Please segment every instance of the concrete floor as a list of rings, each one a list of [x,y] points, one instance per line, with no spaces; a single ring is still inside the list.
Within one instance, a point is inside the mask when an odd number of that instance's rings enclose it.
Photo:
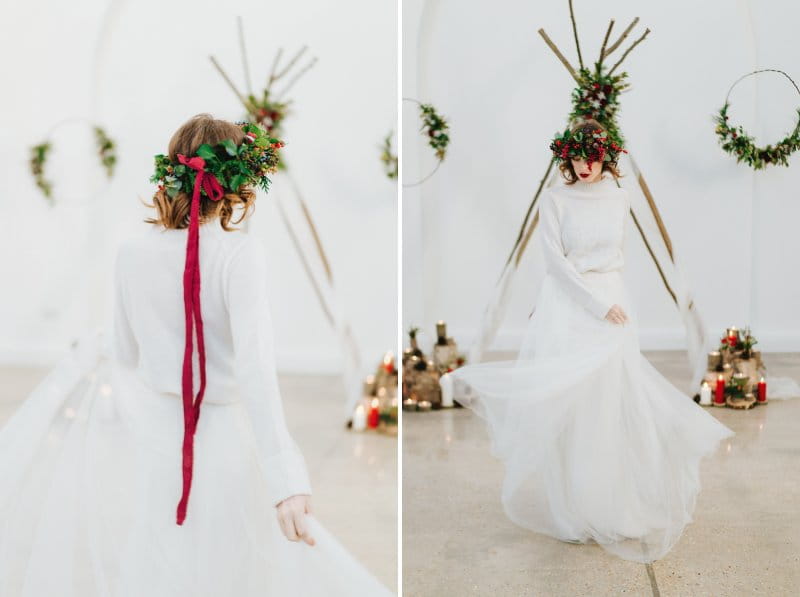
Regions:
[[[329,376],[282,376],[280,382],[288,425],[306,460],[314,493],[313,502],[315,516],[361,562],[387,586],[394,591],[397,585],[397,438],[373,433],[356,433],[345,430],[342,418],[342,401],[338,378]],[[5,421],[49,370],[41,368],[0,367],[0,426]]]
[[[422,413],[403,413],[403,593],[406,597],[479,595],[506,596],[602,596],[609,595],[719,597],[762,595],[774,597],[800,595],[800,400],[777,401],[746,411],[710,407],[710,412],[738,434],[722,444],[716,454],[704,460],[701,469],[702,490],[698,498],[693,523],[687,526],[680,541],[666,557],[649,566],[615,558],[596,545],[572,545],[517,527],[504,514],[499,500],[503,465],[490,455],[484,423],[466,408]],[[652,363],[677,386],[688,374],[685,354],[673,351],[645,352]],[[800,378],[800,354],[764,354],[770,373]],[[495,358],[514,357],[505,353]]]

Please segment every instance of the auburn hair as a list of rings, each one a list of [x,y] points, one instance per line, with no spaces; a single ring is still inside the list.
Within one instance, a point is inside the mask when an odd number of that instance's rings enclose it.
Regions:
[[[585,135],[589,135],[598,128],[607,133],[607,129],[594,119],[589,118],[580,120],[571,128],[571,136],[580,131]],[[559,162],[558,166],[562,176],[566,180],[565,184],[570,185],[575,184],[579,179],[573,167],[571,158],[568,158]],[[609,172],[616,178],[622,177],[618,170],[616,161],[602,161],[601,176],[603,172]]]
[[[202,113],[192,117],[175,132],[169,142],[168,155],[173,162],[178,162],[178,153],[189,157],[194,156],[202,144],[215,145],[226,139],[231,139],[238,145],[243,142],[244,133],[238,125],[227,121],[213,118],[210,114]],[[201,194],[200,201],[199,223],[203,224],[217,218],[225,231],[237,230],[229,225],[236,206],[242,209],[241,217],[233,223],[239,224],[254,207],[256,195],[252,188],[242,185],[236,193],[226,193],[220,201],[214,201]],[[174,198],[169,196],[165,189],[158,189],[154,195],[152,204],[144,202],[147,207],[154,208],[157,213],[155,217],[144,219],[146,223],[162,226],[169,229],[188,229],[192,194],[181,191]]]

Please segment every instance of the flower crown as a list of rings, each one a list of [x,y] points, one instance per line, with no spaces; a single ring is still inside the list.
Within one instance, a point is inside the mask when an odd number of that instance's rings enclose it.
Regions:
[[[215,145],[202,144],[192,158],[178,154],[178,162],[173,162],[167,155],[159,154],[155,156],[155,170],[149,182],[159,183],[159,190],[166,190],[168,197],[175,198],[179,192],[191,193],[194,186],[197,172],[202,171],[213,176],[225,192],[236,193],[242,185],[257,186],[268,192],[270,181],[268,175],[276,171],[279,160],[278,150],[285,145],[281,140],[270,137],[262,127],[256,124],[245,122],[237,123],[245,134],[243,142],[239,146],[231,139],[226,139]],[[204,184],[201,193],[210,197]]]
[[[568,128],[561,134],[557,133],[549,146],[557,160],[578,159],[586,159],[589,166],[594,162],[603,162],[616,163],[620,152],[628,152],[609,137],[608,133],[600,128],[596,128],[587,133],[584,129],[580,129],[574,133]]]

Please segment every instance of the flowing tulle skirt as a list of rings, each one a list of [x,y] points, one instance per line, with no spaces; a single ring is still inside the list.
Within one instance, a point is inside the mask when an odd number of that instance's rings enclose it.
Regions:
[[[0,595],[11,597],[197,597],[390,595],[389,591],[373,577],[311,516],[307,517],[316,546],[290,542],[282,536],[255,454],[252,428],[241,403],[219,404],[204,402],[196,437],[194,479],[187,518],[182,526],[175,525],[175,510],[181,491],[181,445],[183,425],[179,396],[154,393],[132,372],[104,358],[98,344],[84,341],[42,381],[0,432]]]
[[[597,319],[572,299],[551,275],[546,275],[517,360],[472,364],[452,372],[455,397],[486,420],[494,455],[504,462],[506,471],[501,498],[506,513],[516,524],[565,541],[594,542],[624,559],[647,563],[661,558],[672,548],[691,519],[700,487],[699,462],[733,432],[665,379],[639,351],[636,316],[620,271],[586,273],[581,276],[598,294],[620,304],[630,317],[625,326]]]

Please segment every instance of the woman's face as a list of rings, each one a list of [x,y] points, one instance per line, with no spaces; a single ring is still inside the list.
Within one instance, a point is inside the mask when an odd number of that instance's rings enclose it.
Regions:
[[[599,179],[602,171],[602,162],[596,161],[592,163],[590,168],[586,160],[581,158],[582,159],[570,159],[575,173],[582,182],[591,183]]]

